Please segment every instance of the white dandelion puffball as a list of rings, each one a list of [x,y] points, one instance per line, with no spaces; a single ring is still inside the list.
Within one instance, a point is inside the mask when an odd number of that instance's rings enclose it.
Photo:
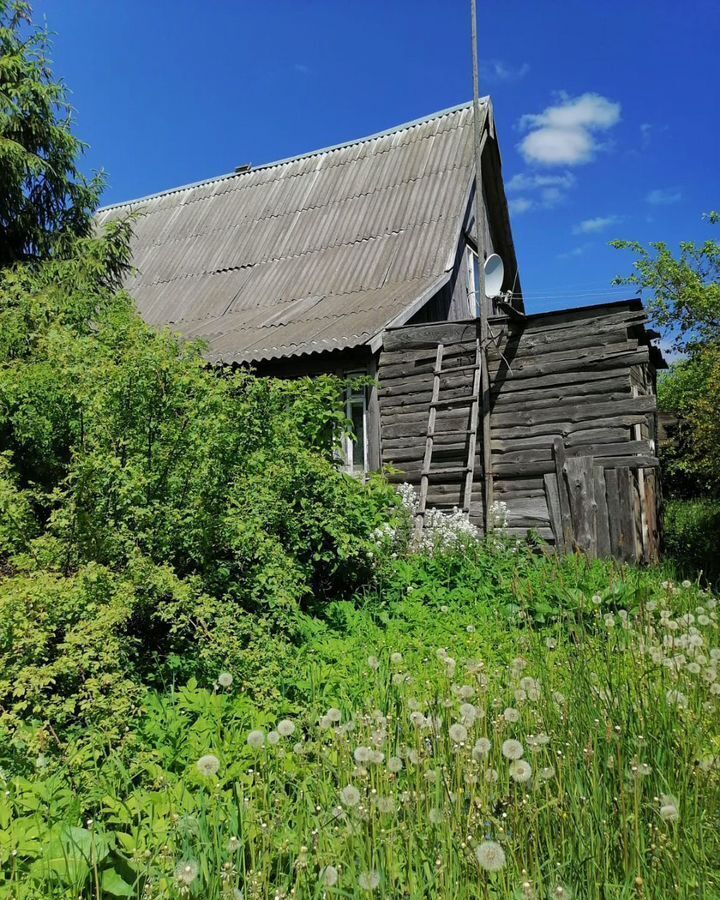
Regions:
[[[463,724],[471,728],[477,718],[477,709],[473,704],[466,702],[461,704],[460,708],[460,712]]]
[[[440,825],[444,820],[444,814],[442,810],[433,806],[430,810],[428,815],[431,823],[435,825]]]
[[[509,768],[510,774],[514,781],[521,783],[527,782],[531,778],[532,772],[531,765],[522,759],[517,759],[512,762]]]
[[[232,836],[228,841],[227,848],[229,853],[233,853],[239,850],[242,845],[240,839],[236,836]]]
[[[361,765],[370,761],[372,756],[372,751],[370,748],[363,746],[358,746],[354,751],[353,755],[355,762]]]
[[[684,589],[688,589],[692,586],[692,582],[686,579],[682,581],[681,585]]]
[[[393,652],[390,657],[390,660],[393,665],[399,665],[403,662],[403,657],[402,653],[398,652]]]
[[[374,655],[370,655],[367,660],[368,665],[372,670],[376,671],[379,669],[380,663],[378,657]]]
[[[278,723],[276,731],[283,737],[288,737],[292,735],[295,731],[295,724],[289,719],[283,719]]]
[[[217,681],[219,685],[224,688],[228,688],[232,685],[233,681],[233,677],[231,673],[227,672],[223,672],[218,675]]]
[[[389,771],[395,774],[399,773],[403,767],[402,760],[397,756],[392,756],[388,759],[387,766]]]
[[[326,718],[332,723],[340,723],[342,716],[341,710],[337,708],[332,707],[327,710],[326,714]]]
[[[518,710],[511,707],[507,707],[503,713],[503,717],[507,723],[517,723],[520,718],[520,714]]]
[[[669,822],[676,822],[679,818],[679,811],[677,801],[672,795],[661,795],[660,800],[660,809],[659,813],[662,820]]]
[[[480,758],[485,756],[490,752],[491,746],[491,741],[485,737],[481,737],[476,742],[473,748],[472,754],[474,759],[478,760]]]
[[[461,743],[467,740],[467,730],[465,726],[459,723],[455,723],[449,727],[449,737],[456,743]]]
[[[357,788],[352,785],[347,785],[340,793],[340,797],[343,804],[348,807],[352,807],[357,806],[360,800],[360,793]]]
[[[335,866],[329,865],[321,869],[319,875],[319,880],[325,887],[333,887],[337,884],[339,876],[338,870]]]
[[[379,886],[380,880],[379,872],[372,870],[369,871],[365,871],[360,874],[358,878],[358,884],[361,889],[367,891],[374,891]]]
[[[192,885],[198,876],[199,868],[198,863],[193,860],[183,860],[177,863],[175,871],[175,876],[178,883],[188,887]]]
[[[268,733],[267,738],[267,742],[272,745],[277,745],[280,740],[280,735],[277,731],[273,730]]]
[[[540,769],[539,774],[540,778],[545,781],[550,780],[555,777],[555,770],[553,766],[548,766]]]
[[[518,760],[523,756],[524,752],[523,746],[517,739],[508,739],[503,742],[501,750],[504,757],[509,760]]]
[[[201,775],[205,777],[213,777],[218,773],[220,766],[220,762],[217,756],[210,754],[206,754],[196,761],[196,766]]]
[[[248,735],[247,742],[250,747],[254,749],[260,749],[264,746],[265,740],[265,736],[263,731],[259,729],[251,731]]]
[[[476,847],[475,852],[479,865],[486,871],[491,872],[495,872],[499,871],[504,867],[506,859],[504,851],[500,844],[494,841],[485,841]]]
[[[376,804],[379,811],[385,814],[392,814],[395,810],[395,801],[393,797],[389,796],[381,796],[377,798]]]
[[[495,768],[490,768],[485,771],[484,778],[486,782],[491,783],[497,783],[499,779],[499,773]]]

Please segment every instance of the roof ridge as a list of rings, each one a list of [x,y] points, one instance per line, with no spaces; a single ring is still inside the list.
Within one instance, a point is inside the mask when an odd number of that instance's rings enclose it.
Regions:
[[[234,172],[213,176],[183,185],[158,191],[141,197],[113,203],[99,207],[96,214],[131,205],[186,190],[245,175],[250,175],[258,171],[286,164],[363,143],[403,131],[438,118],[455,113],[473,106],[474,101],[470,100],[372,134],[288,157],[254,166],[247,172],[240,173]],[[490,99],[489,95],[480,98],[480,103],[486,105]]]

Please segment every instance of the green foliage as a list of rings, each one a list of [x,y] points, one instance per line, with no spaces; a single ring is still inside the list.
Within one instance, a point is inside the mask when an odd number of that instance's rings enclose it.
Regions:
[[[586,595],[587,615],[559,620],[549,628],[498,623],[498,610],[483,599],[458,595],[437,607],[431,597],[400,596],[403,582],[386,585],[394,598],[384,606],[335,604],[328,622],[308,619],[304,648],[283,680],[280,695],[263,704],[234,682],[221,687],[192,681],[181,689],[146,695],[141,717],[131,723],[121,745],[97,739],[89,751],[69,744],[60,757],[27,749],[28,772],[8,775],[0,801],[0,898],[200,897],[213,900],[242,896],[365,896],[359,880],[368,871],[379,877],[378,896],[467,900],[531,896],[620,900],[635,896],[714,896],[719,892],[717,819],[720,809],[717,673],[717,599],[689,584],[676,587],[651,570],[644,575],[644,596],[617,610],[616,600],[626,597],[627,573],[605,564],[604,596],[599,605]],[[505,862],[497,872],[483,870],[477,851],[486,839],[499,842]],[[501,747],[506,739],[519,740],[529,770],[513,766]],[[460,561],[441,561],[451,590]],[[540,558],[537,571],[553,576],[556,562]],[[327,865],[338,869],[337,886],[324,882]],[[664,634],[683,644],[682,655],[663,641]],[[598,572],[591,572],[579,589],[591,590]],[[378,754],[374,761],[357,761],[356,752]]]
[[[636,255],[635,272],[629,277],[616,279],[615,283],[636,285],[651,292],[648,308],[653,320],[668,329],[676,349],[688,356],[676,363],[659,382],[658,401],[660,410],[675,412],[682,418],[678,446],[664,453],[663,463],[671,495],[705,494],[717,495],[720,490],[720,421],[716,413],[720,406],[720,244],[712,239],[700,245],[683,241],[677,257],[664,242],[651,243],[648,249],[632,241],[614,241],[611,246],[632,251]],[[718,213],[710,213],[705,217],[711,225],[718,223]]]
[[[679,255],[675,256],[665,242],[653,242],[646,248],[634,241],[614,241],[610,244],[617,249],[629,250],[635,254],[634,273],[628,277],[615,279],[615,284],[631,284],[652,292],[648,309],[656,323],[671,329],[677,349],[686,350],[695,345],[717,342],[720,337],[720,244],[714,240],[708,240],[700,245],[690,242],[681,242]],[[710,213],[706,217],[711,224],[717,223],[717,214]]]
[[[6,512],[0,532],[0,551],[8,573],[0,585],[0,601],[18,613],[6,633],[8,651],[17,654],[11,676],[24,679],[33,702],[14,700],[8,686],[8,713],[14,721],[47,721],[60,728],[106,714],[128,685],[126,709],[137,695],[136,686],[230,667],[260,694],[272,693],[272,677],[284,663],[300,610],[350,595],[373,579],[377,528],[391,517],[399,501],[394,491],[379,478],[364,484],[337,470],[335,442],[347,424],[341,406],[342,383],[332,378],[286,382],[256,378],[245,370],[218,372],[208,369],[200,347],[148,328],[117,284],[128,259],[129,224],[121,221],[100,237],[77,239],[71,256],[0,271],[0,438],[7,449],[0,468],[0,503]],[[86,598],[89,571],[103,571],[105,597]],[[51,602],[55,607],[46,627],[32,633],[34,616]],[[100,690],[93,679],[108,664],[107,684]],[[27,642],[13,642],[13,631],[27,635]]]
[[[89,233],[92,214],[97,205],[101,187],[99,178],[89,182],[78,171],[77,161],[85,147],[71,132],[71,109],[64,84],[54,81],[48,63],[48,33],[31,26],[29,5],[23,0],[0,0],[0,268],[22,260],[42,259],[59,250],[63,253],[70,238]]]
[[[717,582],[720,577],[720,501],[673,501],[666,504],[664,520],[665,551],[683,573],[694,578],[699,571],[710,583]]]

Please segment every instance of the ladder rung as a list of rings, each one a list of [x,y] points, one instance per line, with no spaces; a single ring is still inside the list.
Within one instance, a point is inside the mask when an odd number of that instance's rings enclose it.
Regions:
[[[480,364],[475,363],[444,369],[433,369],[433,375],[443,375],[472,370],[474,371],[481,368]]]
[[[458,474],[470,471],[471,467],[469,466],[456,466],[458,467],[432,468],[427,470],[423,470],[421,474],[423,476],[437,475]]]
[[[477,402],[478,398],[474,395],[468,395],[463,397],[442,399],[435,401],[431,401],[430,406],[438,408],[436,407],[446,406],[454,404],[463,404],[468,405]]]

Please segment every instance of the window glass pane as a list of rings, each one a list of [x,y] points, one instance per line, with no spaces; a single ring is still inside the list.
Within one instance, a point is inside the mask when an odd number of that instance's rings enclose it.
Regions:
[[[350,418],[352,422],[355,439],[352,446],[352,467],[354,471],[364,471],[365,420],[364,411],[364,402],[351,401],[351,413]]]

